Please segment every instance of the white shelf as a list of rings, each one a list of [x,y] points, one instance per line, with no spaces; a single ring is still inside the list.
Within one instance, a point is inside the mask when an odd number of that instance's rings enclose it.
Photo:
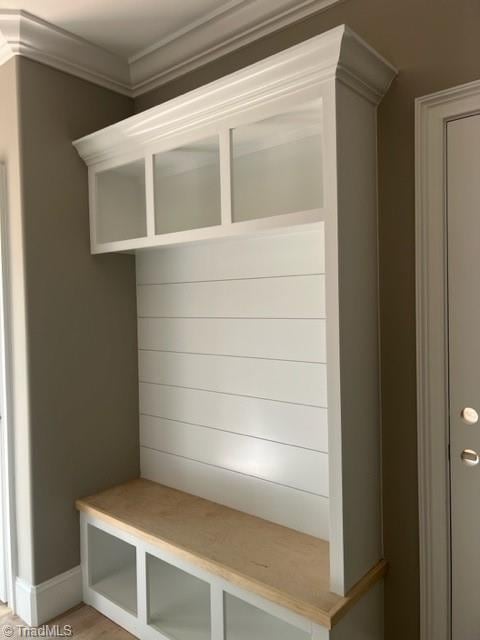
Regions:
[[[92,235],[98,244],[115,241],[128,241],[147,236],[146,210],[145,165],[144,158],[138,160],[95,173],[92,179],[92,200],[95,204],[96,215],[92,219]]]
[[[137,603],[136,550],[134,546],[90,524],[88,528],[89,562],[89,579],[91,588],[97,592],[133,615],[137,615]]]
[[[221,221],[220,151],[218,135],[207,139],[202,139],[188,145],[159,153],[154,156],[154,166],[153,171],[155,214],[155,231],[158,235],[219,225]]]
[[[209,584],[147,553],[147,588],[149,608],[148,622],[159,631],[176,640],[210,640],[211,634],[210,607],[210,588]]]
[[[91,585],[92,589],[96,591],[133,615],[137,615],[136,604],[136,569],[135,564],[130,564]]]

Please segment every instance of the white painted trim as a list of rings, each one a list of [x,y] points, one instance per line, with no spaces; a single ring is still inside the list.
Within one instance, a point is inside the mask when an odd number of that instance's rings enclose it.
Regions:
[[[416,104],[416,256],[418,453],[419,493],[421,626],[421,640],[450,640],[450,543],[449,528],[450,508],[448,460],[449,422],[448,418],[447,303],[445,186],[445,129],[448,121],[480,110],[480,80],[417,99]]]
[[[262,0],[231,0],[221,7],[203,16],[200,20],[190,24],[129,58],[133,96],[140,95],[250,43],[251,42],[313,14],[327,9],[342,0],[278,0],[274,3],[269,3]]]
[[[15,610],[15,598],[14,577],[16,573],[16,537],[15,492],[13,405],[13,382],[12,369],[10,313],[10,275],[8,269],[9,262],[8,229],[8,201],[6,171],[5,165],[0,164],[0,338],[0,377],[1,385],[0,396],[1,400],[0,405],[1,416],[0,429],[0,483],[1,497],[0,501],[1,517],[1,551],[3,555],[4,576],[2,576],[5,592],[1,595],[13,610]]]
[[[137,637],[147,640],[169,640],[169,638],[150,626],[147,619],[148,607],[147,602],[148,594],[146,562],[146,554],[151,555],[209,584],[211,590],[212,640],[222,640],[224,627],[223,614],[223,594],[230,594],[297,628],[309,634],[312,632],[313,623],[307,618],[291,610],[243,588],[186,560],[176,553],[149,543],[140,538],[97,517],[81,512],[80,520],[83,578],[83,601],[90,605]],[[104,595],[98,592],[89,583],[89,550],[88,529],[90,525],[132,545],[136,548],[137,564],[140,558],[140,566],[137,570],[137,616],[127,611]]]
[[[126,95],[132,95],[128,62],[120,57],[90,43],[25,11],[2,9],[0,13],[0,65],[14,56],[21,55],[47,65]]]
[[[37,626],[47,622],[82,602],[82,573],[81,566],[78,566],[36,586],[29,584],[20,578],[16,578],[16,614],[27,624],[31,626]]]
[[[0,65],[16,55],[21,55],[129,96],[136,97],[266,35],[311,15],[327,9],[341,0],[278,0],[274,3],[267,3],[262,0],[231,0],[220,7],[127,59],[115,54],[22,10],[0,9]]]
[[[78,152],[88,165],[114,160],[118,164],[141,157],[143,151],[174,135],[191,135],[200,129],[204,137],[206,127],[216,127],[220,121],[228,121],[228,126],[239,126],[237,120],[253,118],[249,112],[258,105],[265,108],[265,117],[269,116],[271,111],[270,103],[275,100],[291,100],[293,106],[298,103],[298,92],[303,91],[305,99],[318,99],[325,81],[338,79],[377,104],[386,92],[396,73],[395,69],[345,25],[342,25],[269,57],[218,80],[73,142]],[[256,114],[257,120],[262,114]]]

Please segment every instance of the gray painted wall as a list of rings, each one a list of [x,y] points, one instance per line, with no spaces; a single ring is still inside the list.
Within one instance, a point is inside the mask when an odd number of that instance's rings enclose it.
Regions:
[[[24,242],[29,386],[28,456],[30,460],[32,539],[32,580],[35,585],[79,564],[79,525],[73,502],[76,498],[139,475],[136,310],[134,257],[130,255],[91,256],[89,246],[87,170],[71,144],[73,140],[132,114],[132,100],[24,58],[19,58],[18,65],[23,237]]]
[[[136,99],[136,110],[140,111],[194,88],[342,23],[346,23],[398,68],[401,72],[380,107],[378,123],[379,180],[380,291],[383,433],[383,498],[385,555],[391,565],[386,583],[386,640],[414,640],[419,637],[419,594],[415,352],[414,247],[414,97],[480,78],[480,40],[477,33],[480,20],[480,4],[474,0],[346,0],[337,6],[265,38]]]

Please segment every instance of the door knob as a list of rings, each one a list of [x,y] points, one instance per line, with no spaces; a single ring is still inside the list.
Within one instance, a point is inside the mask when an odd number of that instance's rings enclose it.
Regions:
[[[466,424],[473,424],[477,423],[479,419],[479,415],[478,413],[474,408],[470,407],[465,407],[461,412],[461,416],[463,420]]]
[[[461,458],[463,463],[468,466],[476,466],[480,462],[480,458],[479,454],[475,451],[471,449],[464,449],[461,454]]]

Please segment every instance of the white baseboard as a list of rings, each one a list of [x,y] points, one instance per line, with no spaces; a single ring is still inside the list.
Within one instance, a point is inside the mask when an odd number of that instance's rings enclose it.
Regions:
[[[32,585],[17,577],[15,586],[16,594],[16,613],[28,626],[37,626],[45,623],[80,603],[82,599],[82,578],[81,567],[78,566],[38,585]]]

